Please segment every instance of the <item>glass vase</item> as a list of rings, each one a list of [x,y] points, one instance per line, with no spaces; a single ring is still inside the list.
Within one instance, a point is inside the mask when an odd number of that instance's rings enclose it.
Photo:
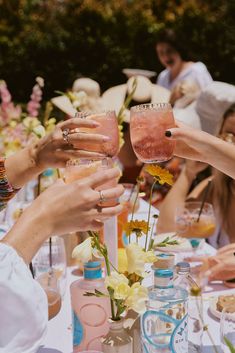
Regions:
[[[103,337],[102,342],[102,349],[103,353],[133,353],[133,348],[132,339],[125,329],[124,328],[123,323],[124,325],[124,321],[123,319],[119,321],[110,321],[110,327],[109,331],[106,336]]]
[[[140,322],[140,318],[139,314],[132,310],[129,310],[125,318],[125,321],[124,326],[128,334],[132,337],[133,341],[133,352],[136,353],[141,353],[143,352],[142,348],[141,331]]]

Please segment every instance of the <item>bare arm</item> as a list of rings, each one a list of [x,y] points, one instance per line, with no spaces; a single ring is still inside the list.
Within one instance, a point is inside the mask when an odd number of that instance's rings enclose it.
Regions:
[[[41,139],[36,143],[31,145],[6,159],[5,164],[7,177],[11,185],[16,189],[21,188],[26,183],[32,179],[37,177],[43,170],[50,167],[52,168],[65,167],[67,161],[71,158],[91,158],[104,157],[101,154],[90,151],[79,150],[79,143],[84,140],[97,143],[101,143],[107,141],[108,137],[101,135],[89,133],[82,133],[76,132],[76,129],[80,127],[85,127],[91,129],[97,127],[97,123],[88,119],[74,118],[58,124],[53,132]],[[69,144],[63,137],[63,130],[67,129],[70,131],[69,136]]]
[[[180,128],[174,128],[167,131],[166,134],[167,137],[176,141],[175,155],[185,158],[204,162],[209,164],[234,179],[235,179],[235,146],[230,143],[224,141],[205,132],[190,128],[180,123],[177,123]]]

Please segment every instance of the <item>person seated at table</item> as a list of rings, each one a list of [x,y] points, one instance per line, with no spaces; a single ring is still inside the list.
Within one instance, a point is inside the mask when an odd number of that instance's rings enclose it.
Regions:
[[[172,91],[170,101],[174,106],[175,101],[185,95],[184,88],[185,83],[193,83],[197,85],[200,90],[206,87],[210,83],[212,82],[212,78],[205,65],[201,61],[195,62],[191,61],[188,54],[186,53],[185,46],[182,45],[182,41],[177,37],[175,32],[171,29],[164,29],[159,32],[156,42],[156,51],[158,59],[165,68],[158,76],[157,80],[157,84],[166,88]]]
[[[235,187],[234,180],[230,177],[215,169],[212,172],[213,175],[211,191],[207,201],[213,204],[216,214],[216,219],[219,220],[215,234],[207,241],[216,248],[227,244],[231,242],[235,242],[235,221],[234,217],[235,205],[235,196],[233,191]],[[208,179],[204,180],[189,193],[192,184],[195,179],[195,176],[207,166],[206,164],[198,162],[187,161],[183,169],[179,178],[167,195],[160,208],[160,215],[158,221],[158,232],[176,231],[174,219],[176,210],[178,206],[186,201],[193,200],[195,201],[202,200],[204,190],[208,183]],[[235,103],[224,114],[219,136],[229,142],[234,144],[235,126]]]
[[[104,220],[119,213],[123,210],[121,205],[105,208],[96,206],[104,199],[116,199],[124,192],[121,185],[99,192],[95,188],[119,177],[119,171],[116,167],[105,171],[96,173],[89,177],[67,184],[62,180],[58,180],[55,184],[42,193],[24,212],[12,228],[0,242],[0,310],[1,314],[0,323],[1,327],[0,334],[0,351],[15,353],[21,352],[28,353],[36,352],[41,344],[46,330],[48,318],[48,306],[47,297],[41,286],[33,279],[28,267],[33,257],[45,240],[53,234],[60,235],[75,231],[96,230],[102,227]],[[83,126],[96,127],[95,123],[89,120],[79,119],[72,119],[57,125],[55,131],[38,142],[15,154],[5,160],[1,158],[0,165],[0,204],[1,210],[6,204],[25,183],[36,176],[48,167],[65,167],[67,159],[80,157],[93,158],[98,155],[90,151],[79,151],[79,142],[85,138],[92,142],[97,141],[102,141],[107,138],[101,135],[88,134],[84,135],[74,131],[75,128]],[[72,143],[77,144],[75,149]]]

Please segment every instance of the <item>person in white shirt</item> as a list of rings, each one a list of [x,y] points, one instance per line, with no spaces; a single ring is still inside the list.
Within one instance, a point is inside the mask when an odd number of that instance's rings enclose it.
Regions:
[[[163,29],[159,34],[156,43],[156,51],[158,58],[161,63],[165,68],[158,76],[157,80],[157,84],[166,88],[173,92],[176,88],[178,92],[181,82],[188,82],[193,83],[201,90],[207,86],[208,84],[212,82],[212,78],[205,65],[201,62],[194,62],[189,60],[180,40],[176,38],[176,35],[174,31],[170,29]],[[181,98],[177,96],[174,100]]]

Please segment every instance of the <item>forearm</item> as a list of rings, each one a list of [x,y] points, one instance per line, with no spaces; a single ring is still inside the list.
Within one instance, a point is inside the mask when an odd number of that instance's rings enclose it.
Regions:
[[[188,193],[193,180],[195,176],[194,173],[191,174],[187,172],[185,166],[179,177],[171,189],[168,193],[160,207],[160,214],[158,220],[157,229],[158,233],[162,233],[171,231],[175,231],[175,216],[176,210],[179,205],[184,203]]]
[[[5,162],[6,174],[9,181],[12,186],[16,189],[20,188],[26,184],[29,181],[35,178],[43,171],[43,167],[38,167],[35,156],[36,154],[34,145],[32,145],[7,158]]]
[[[43,205],[41,201],[36,200],[30,207],[25,210],[19,219],[12,228],[7,234],[2,241],[13,247],[23,258],[26,263],[30,263],[32,259],[45,240],[51,235],[52,231],[50,224],[49,216],[43,211]]]
[[[206,158],[207,162],[217,169],[234,179],[235,179],[235,146],[230,143],[221,140],[217,138],[214,137],[210,140],[210,144],[207,156]]]

